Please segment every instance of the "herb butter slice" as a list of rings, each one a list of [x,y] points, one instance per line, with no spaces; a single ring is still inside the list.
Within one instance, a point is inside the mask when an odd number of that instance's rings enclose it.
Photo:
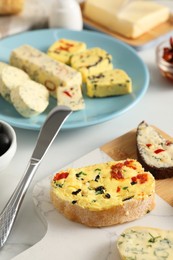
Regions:
[[[167,230],[162,230],[157,228],[145,227],[132,227],[127,229],[119,236],[119,237],[117,241],[117,247],[121,257],[121,259],[126,260],[172,260],[173,258],[173,231]]]

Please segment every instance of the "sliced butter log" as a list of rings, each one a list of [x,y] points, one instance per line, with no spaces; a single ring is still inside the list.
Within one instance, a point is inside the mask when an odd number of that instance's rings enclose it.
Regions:
[[[58,172],[53,178],[51,185],[51,199],[54,206],[67,218],[80,223],[90,226],[97,227],[114,225],[116,224],[134,220],[143,216],[153,209],[155,205],[155,201],[154,197],[155,193],[155,181],[153,176],[148,172],[145,173],[140,163],[132,159],[128,159],[124,161],[113,161],[75,169],[66,169],[68,170]]]
[[[22,83],[22,84],[11,91],[11,100],[16,110],[24,117],[30,117],[35,116],[43,112],[47,107],[49,103],[49,92],[44,85],[38,83],[31,80],[28,80]]]
[[[80,89],[82,84],[82,79],[81,74],[72,68],[67,65],[60,62],[54,60],[46,54],[28,45],[23,45],[13,51],[10,58],[10,62],[12,65],[22,69],[27,72],[30,77],[35,81],[44,85],[45,85],[50,92],[50,94],[57,98],[57,89],[59,86],[71,88],[75,87]],[[82,93],[79,99],[82,100],[81,108],[84,108],[84,103],[82,97]],[[62,98],[59,95],[58,98]]]
[[[132,228],[127,228],[119,237],[117,241],[117,247],[121,257],[121,259],[126,260],[131,260],[135,259],[136,260],[159,260],[163,259],[168,260],[172,260],[173,258],[173,231],[167,230],[162,230],[157,228],[145,227],[130,227]]]
[[[97,74],[89,76],[86,81],[87,95],[90,97],[102,97],[120,95],[128,94],[132,92],[132,83],[131,79],[124,70],[114,69]]]
[[[137,143],[137,153],[138,159],[146,170],[150,171],[154,176],[157,179],[163,179],[173,177],[173,143],[169,140],[165,139],[155,128],[149,125],[145,122],[144,121],[139,124],[139,125],[137,129],[137,135],[136,139]]]
[[[14,89],[20,85],[24,82],[29,79],[29,77],[25,72],[20,69],[10,66],[5,66],[2,70],[0,78],[0,92],[3,98],[7,100],[9,102],[11,102],[10,94],[12,90],[13,89]]]

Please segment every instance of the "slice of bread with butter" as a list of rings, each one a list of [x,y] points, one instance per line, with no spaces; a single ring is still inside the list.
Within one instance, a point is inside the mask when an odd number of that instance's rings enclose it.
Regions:
[[[145,173],[140,163],[133,159],[126,159],[128,160],[116,161],[110,161],[110,162],[93,165],[81,168],[73,169],[73,168],[58,172],[53,178],[51,184],[51,199],[53,204],[59,211],[61,213],[70,220],[94,227],[109,226],[134,220],[143,216],[152,210],[155,205],[155,181],[153,176],[148,172]]]
[[[117,33],[125,37],[134,39],[140,36],[162,23],[168,20],[170,16],[170,10],[165,6],[160,4],[153,1],[140,0],[136,1],[114,0],[86,0],[83,12],[86,17],[108,29]]]

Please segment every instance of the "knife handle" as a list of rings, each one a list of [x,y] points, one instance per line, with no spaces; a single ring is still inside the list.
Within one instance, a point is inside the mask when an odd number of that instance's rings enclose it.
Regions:
[[[72,112],[68,107],[60,106],[53,109],[48,116],[39,134],[37,142],[34,150],[30,160],[23,176],[3,210],[0,216],[0,249],[4,245],[9,235],[14,223],[21,205],[28,188],[40,163],[59,131],[62,125],[67,118]]]

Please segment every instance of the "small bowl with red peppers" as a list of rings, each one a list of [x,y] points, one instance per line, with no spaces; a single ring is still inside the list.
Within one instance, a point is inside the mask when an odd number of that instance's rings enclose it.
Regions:
[[[156,56],[157,64],[159,68],[162,75],[166,78],[172,81],[173,81],[173,37],[170,37],[168,40],[161,43],[157,46],[156,51]]]
[[[5,122],[0,120],[0,172],[2,172],[10,163],[15,154],[17,147],[17,145],[16,134],[14,130],[9,124]]]

